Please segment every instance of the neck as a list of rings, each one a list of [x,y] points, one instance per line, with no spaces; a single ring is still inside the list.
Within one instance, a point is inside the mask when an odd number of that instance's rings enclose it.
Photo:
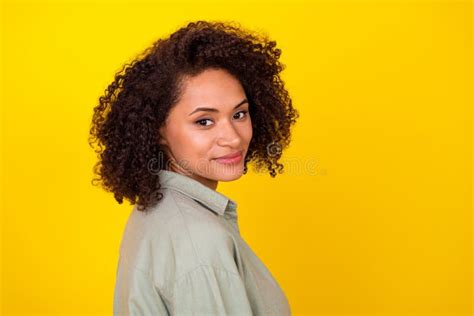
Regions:
[[[191,178],[199,182],[209,188],[215,191],[216,190],[218,185],[218,181],[210,179],[200,176],[185,169],[176,163],[172,162],[169,169],[174,172],[178,173]]]

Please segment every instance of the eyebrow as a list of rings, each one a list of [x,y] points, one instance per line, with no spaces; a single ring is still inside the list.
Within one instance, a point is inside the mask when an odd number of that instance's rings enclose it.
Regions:
[[[218,112],[219,112],[219,110],[215,108],[202,107],[198,107],[192,112],[187,116],[189,116],[195,113],[196,112],[201,111]],[[248,100],[245,98],[234,107],[234,109],[238,108],[240,106],[245,103],[248,103]]]

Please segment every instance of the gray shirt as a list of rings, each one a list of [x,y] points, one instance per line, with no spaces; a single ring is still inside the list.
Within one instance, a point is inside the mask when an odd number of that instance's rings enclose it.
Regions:
[[[134,207],[128,219],[120,246],[120,253],[116,276],[113,311],[114,315],[291,315],[290,307],[286,296],[273,276],[240,235],[237,219],[237,205],[235,201],[189,177],[172,171],[161,170],[159,174],[164,198],[146,212],[139,211]]]

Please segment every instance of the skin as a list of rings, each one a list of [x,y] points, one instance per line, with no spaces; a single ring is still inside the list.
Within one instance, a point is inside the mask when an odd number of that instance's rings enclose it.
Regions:
[[[162,144],[170,157],[171,161],[167,169],[190,177],[212,189],[216,190],[219,181],[232,181],[242,177],[244,166],[244,161],[252,136],[252,126],[246,94],[239,80],[224,70],[210,68],[193,77],[189,77],[185,80],[180,100],[172,107],[164,125],[159,130]],[[242,159],[237,163],[228,165],[217,162],[215,158],[230,154],[242,150]],[[213,108],[217,111],[199,111],[191,113],[200,107]]]

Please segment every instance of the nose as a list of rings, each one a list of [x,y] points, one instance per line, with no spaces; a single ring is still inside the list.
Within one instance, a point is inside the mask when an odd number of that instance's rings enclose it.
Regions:
[[[239,147],[242,140],[240,135],[238,131],[232,122],[225,122],[227,123],[223,123],[223,124],[219,130],[219,136],[217,142],[218,145],[221,146],[235,147]]]

